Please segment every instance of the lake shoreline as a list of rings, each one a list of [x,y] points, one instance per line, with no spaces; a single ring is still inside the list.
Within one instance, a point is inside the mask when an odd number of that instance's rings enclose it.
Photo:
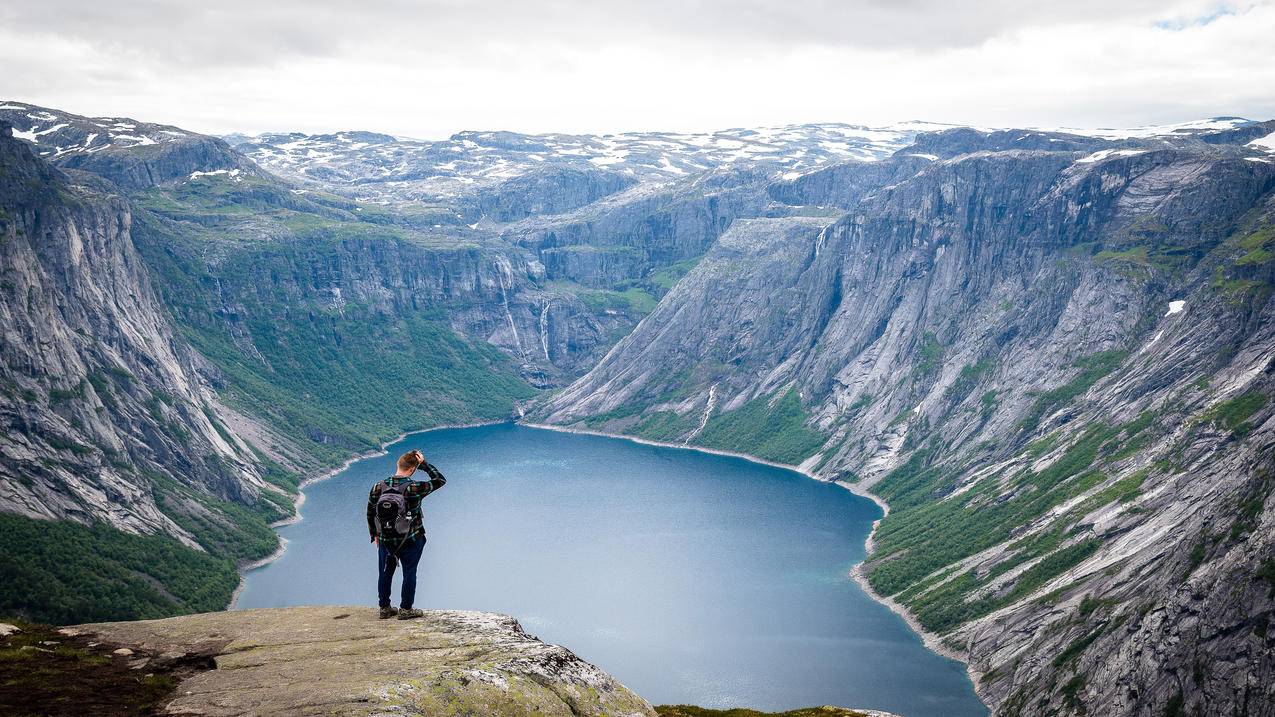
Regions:
[[[519,420],[514,422],[527,427],[562,432],[622,439],[645,445],[688,450],[722,456],[739,458],[754,463],[793,471],[816,481],[835,484],[871,501],[881,509],[883,515],[874,521],[864,543],[866,552],[870,555],[874,548],[874,538],[881,522],[890,512],[889,503],[869,490],[850,483],[822,478],[810,471],[797,466],[764,459],[744,453],[661,441],[589,429],[528,422]],[[940,636],[925,629],[914,615],[902,604],[889,597],[878,594],[870,585],[864,571],[866,560],[857,564],[849,571],[849,576],[870,599],[881,604],[901,618],[931,652],[962,663],[977,695],[981,684],[978,678],[971,669],[966,655],[942,643]]]
[[[826,479],[798,466],[765,459],[745,453],[655,440],[622,434],[513,419],[438,426],[404,433],[382,444],[380,448],[354,455],[337,467],[316,476],[303,479],[299,485],[293,516],[271,524],[272,529],[294,524],[302,519],[299,511],[305,500],[304,488],[335,476],[357,461],[385,454],[387,447],[412,435],[441,430],[508,424],[558,432],[620,439],[643,445],[679,449],[745,460],[753,463],[792,471],[822,483],[832,483],[873,502],[883,513],[874,522],[864,542],[866,554],[873,552],[875,535],[882,521],[890,512],[889,503],[865,488],[847,482]],[[943,644],[939,636],[926,630],[906,607],[889,597],[878,594],[871,586],[864,571],[865,560],[851,568],[848,575],[870,599],[882,605],[901,618],[931,652],[963,664],[977,696],[981,683],[970,667],[966,655]],[[272,555],[245,564],[239,568],[240,581],[226,610],[233,610],[244,588],[246,573],[274,562],[285,554],[288,541],[280,536],[280,545]]]
[[[297,493],[293,496],[293,515],[271,523],[269,527],[277,531],[278,528],[298,523],[302,520],[301,509],[305,502],[305,488],[336,476],[350,467],[353,463],[386,454],[388,447],[412,435],[447,429],[469,428],[507,423],[507,420],[494,420],[460,424],[449,424],[401,433],[397,437],[382,443],[379,448],[362,452],[349,457],[338,466],[314,476],[304,478],[298,483]],[[265,566],[280,559],[286,552],[288,540],[278,535],[279,544],[275,551],[265,557],[241,563],[236,568],[239,575],[239,581],[224,611],[234,610],[246,584],[246,573]]]

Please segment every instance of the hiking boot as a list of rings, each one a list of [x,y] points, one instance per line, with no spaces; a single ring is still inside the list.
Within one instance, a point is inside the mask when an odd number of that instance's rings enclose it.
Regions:
[[[399,609],[392,607],[382,607],[379,611],[379,619],[388,619],[399,614]]]
[[[422,609],[409,608],[398,610],[398,620],[408,620],[423,617],[424,613]]]

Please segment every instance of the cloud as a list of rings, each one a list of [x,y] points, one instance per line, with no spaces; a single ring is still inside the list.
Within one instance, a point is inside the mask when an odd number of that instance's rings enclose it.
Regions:
[[[504,128],[527,131],[600,131],[630,129],[690,129],[810,121],[880,122],[912,118],[987,124],[1123,124],[1176,120],[1211,114],[1275,115],[1274,2],[1099,2],[880,0],[650,0],[646,2],[404,0],[353,5],[325,0],[202,4],[165,2],[98,3],[44,0],[0,7],[0,95],[92,114],[123,114],[207,131],[364,128],[418,136],[440,136],[462,129]]]
[[[552,0],[543,3],[520,0],[394,0],[360,3],[332,0],[222,0],[214,4],[152,0],[106,3],[83,0],[29,0],[0,9],[0,20],[13,31],[54,35],[110,51],[130,50],[162,63],[243,66],[269,64],[295,57],[338,57],[376,49],[470,50],[514,38],[527,45],[565,43],[584,49],[663,40],[706,45],[757,43],[773,49],[820,45],[836,47],[935,49],[975,45],[1025,27],[1134,20],[1172,25],[1247,7],[1236,2],[1135,0],[1114,3],[1109,0],[981,0],[977,3],[930,0]]]

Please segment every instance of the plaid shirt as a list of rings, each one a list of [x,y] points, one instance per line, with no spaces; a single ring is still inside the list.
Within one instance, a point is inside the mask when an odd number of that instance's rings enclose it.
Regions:
[[[366,513],[370,535],[373,539],[377,538],[375,511],[376,504],[387,483],[392,486],[406,485],[404,495],[408,510],[411,516],[411,527],[407,540],[414,540],[425,535],[420,505],[425,496],[440,488],[446,483],[446,479],[437,468],[425,461],[418,467],[429,475],[429,481],[414,480],[409,477],[392,476],[375,484],[370,491]]]

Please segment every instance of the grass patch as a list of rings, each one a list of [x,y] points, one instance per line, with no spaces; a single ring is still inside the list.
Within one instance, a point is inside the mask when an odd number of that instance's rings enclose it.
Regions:
[[[658,299],[643,289],[635,286],[631,286],[621,291],[617,290],[597,290],[587,289],[579,291],[578,298],[595,313],[600,313],[608,310],[634,314],[640,316],[644,316],[654,310],[658,303]]]
[[[646,281],[666,292],[672,289],[675,284],[695,267],[702,257],[696,257],[678,262],[651,273],[646,277]]]
[[[17,620],[20,632],[0,639],[0,713],[10,717],[80,717],[84,715],[147,716],[159,714],[181,680],[192,673],[213,667],[210,657],[191,656],[177,660],[167,659],[153,660],[143,668],[134,669],[129,665],[130,657],[109,655],[112,645],[89,646],[88,638],[71,638],[46,625]],[[137,654],[150,658],[155,656],[143,650]]]
[[[1267,405],[1269,397],[1259,391],[1250,391],[1219,403],[1209,409],[1200,417],[1200,421],[1218,425],[1239,436],[1247,435],[1252,429],[1252,425],[1248,423],[1247,419]]]
[[[1019,424],[1019,429],[1028,431],[1034,430],[1042,418],[1087,391],[1100,380],[1116,369],[1128,355],[1128,351],[1116,349],[1102,352],[1079,359],[1073,363],[1073,367],[1079,368],[1080,372],[1065,384],[1040,395]]]
[[[633,434],[653,440],[662,441],[672,441],[682,438],[698,426],[698,419],[694,413],[682,416],[672,411],[660,411],[649,415],[631,430]]]
[[[931,374],[940,367],[943,355],[943,347],[933,332],[925,332],[921,342],[916,351],[916,363],[912,372],[914,379]]]
[[[950,400],[957,402],[961,401],[975,389],[984,376],[995,367],[995,362],[990,359],[982,359],[973,364],[968,364],[963,367],[955,382],[946,390],[946,397]],[[983,403],[994,402],[996,393],[993,391],[989,400]],[[983,399],[987,399],[986,393]]]
[[[1141,493],[1141,487],[1150,472],[1150,468],[1143,468],[1116,482],[1088,498],[1075,509],[1075,513],[1082,516],[1096,509],[1110,504],[1114,502],[1127,503],[1137,498]]]
[[[1236,266],[1247,266],[1264,264],[1275,258],[1275,225],[1266,225],[1238,239],[1235,243],[1242,253],[1234,262]]]
[[[1138,245],[1122,250],[1104,250],[1095,255],[1094,259],[1098,264],[1109,266],[1121,273],[1126,274],[1132,269],[1137,268],[1162,271],[1172,271],[1187,267],[1190,263],[1191,256],[1171,246]]]
[[[1268,598],[1275,597],[1275,559],[1266,559],[1261,564],[1255,573],[1255,577],[1266,582],[1269,587]]]

